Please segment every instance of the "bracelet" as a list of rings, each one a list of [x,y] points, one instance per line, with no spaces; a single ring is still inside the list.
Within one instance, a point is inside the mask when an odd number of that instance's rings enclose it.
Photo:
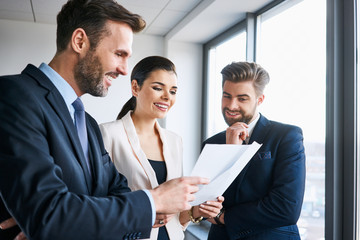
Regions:
[[[200,222],[203,220],[203,217],[201,216],[197,218],[194,218],[193,215],[193,207],[188,211],[189,217],[191,222],[195,223],[199,223]]]
[[[217,225],[221,226],[225,226],[224,225],[220,220],[220,216],[224,213],[225,210],[226,209],[222,208],[219,213],[215,218],[214,216],[214,219],[217,224]]]

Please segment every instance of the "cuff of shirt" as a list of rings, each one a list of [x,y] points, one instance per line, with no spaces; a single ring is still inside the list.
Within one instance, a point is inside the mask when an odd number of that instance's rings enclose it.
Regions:
[[[152,196],[149,190],[144,189],[143,191],[146,193],[150,201],[152,210],[152,225],[156,224],[155,223],[156,215],[156,209],[154,201]]]

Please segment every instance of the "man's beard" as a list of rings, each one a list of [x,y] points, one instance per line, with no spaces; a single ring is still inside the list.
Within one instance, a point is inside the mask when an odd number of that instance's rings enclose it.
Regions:
[[[238,122],[242,122],[248,124],[249,124],[252,119],[253,119],[254,113],[255,112],[254,110],[251,114],[247,114],[242,110],[235,111],[240,113],[240,117],[234,118],[227,118],[225,112],[227,111],[231,111],[227,108],[223,108],[223,110],[222,111],[225,122],[229,125],[227,126],[232,126],[234,123]],[[235,112],[234,110],[233,112]]]
[[[80,59],[74,70],[74,74],[76,82],[80,90],[84,93],[88,93],[93,96],[100,96],[102,97],[107,95],[108,89],[104,87],[103,81],[104,75],[102,65],[99,57],[95,55],[93,50],[89,50],[83,59]]]

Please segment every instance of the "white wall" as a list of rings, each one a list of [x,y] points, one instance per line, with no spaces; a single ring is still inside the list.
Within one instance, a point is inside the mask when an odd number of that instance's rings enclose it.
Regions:
[[[4,20],[0,20],[0,75],[17,74],[21,72],[29,62],[38,67],[43,62],[48,63],[54,55],[56,50],[56,26],[47,24],[37,24],[29,22],[14,21]]]
[[[190,174],[190,173],[200,153],[201,135],[201,115],[202,63],[202,45],[198,44],[172,41],[167,42],[167,57],[173,61],[177,68],[178,80],[178,90],[176,103],[168,114],[166,120],[166,128],[179,134],[182,138],[184,145],[184,175]]]

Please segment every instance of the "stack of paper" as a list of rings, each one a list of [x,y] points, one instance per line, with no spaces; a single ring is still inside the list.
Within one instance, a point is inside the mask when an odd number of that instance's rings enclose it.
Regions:
[[[201,185],[199,191],[195,194],[196,200],[190,203],[193,206],[198,205],[208,200],[216,200],[217,197],[222,195],[262,145],[254,142],[250,145],[217,144],[206,144],[201,153],[192,171],[191,176],[197,176],[209,178],[211,182],[207,185]]]

